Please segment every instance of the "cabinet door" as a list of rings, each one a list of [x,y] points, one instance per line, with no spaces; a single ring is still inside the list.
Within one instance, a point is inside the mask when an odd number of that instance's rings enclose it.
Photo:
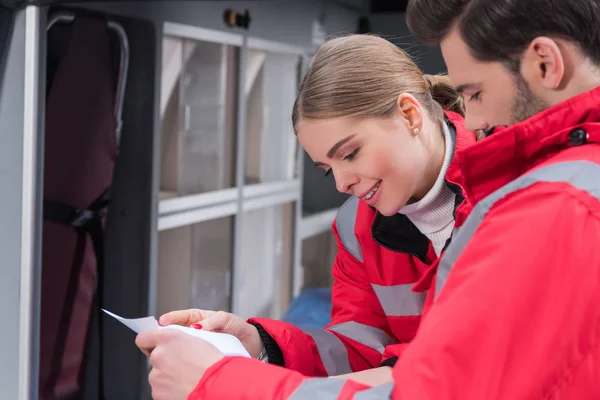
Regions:
[[[163,61],[161,89],[162,145],[161,190],[161,200],[211,192],[217,192],[234,186],[235,156],[234,151],[237,108],[237,86],[239,62],[239,47],[199,40],[185,39],[173,36],[166,36],[163,40]],[[234,216],[208,220],[161,231],[159,235],[158,295],[157,306],[159,313],[190,307],[219,310],[230,310],[230,284],[232,267]]]
[[[205,41],[167,37],[163,41],[163,58],[162,109],[163,125],[161,187],[162,191],[171,192],[173,196],[182,196],[219,190],[234,186],[235,156],[235,139],[239,53],[239,47]]]
[[[242,216],[242,229],[240,237],[241,245],[240,265],[235,269],[234,298],[234,312],[245,319],[254,316],[274,318],[280,318],[287,308],[291,297],[292,258],[295,206],[294,202],[281,205],[263,208],[244,212]]]
[[[297,146],[291,122],[292,109],[297,94],[299,57],[294,55],[273,53],[255,50],[248,50],[248,54],[245,73],[246,119],[246,131],[245,184],[252,184],[288,180],[294,178]]]
[[[159,232],[159,261],[157,310],[159,314],[177,309],[198,308],[212,310],[230,311],[230,280],[232,265],[234,216],[202,222],[178,228],[163,231]]]

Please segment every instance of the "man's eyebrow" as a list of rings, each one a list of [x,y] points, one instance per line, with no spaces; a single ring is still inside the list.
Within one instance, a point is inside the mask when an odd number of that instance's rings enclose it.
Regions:
[[[342,146],[357,135],[354,134],[352,135],[345,137],[347,138],[342,139],[332,146],[330,150],[328,151],[327,156],[327,157],[331,159],[339,149]]]

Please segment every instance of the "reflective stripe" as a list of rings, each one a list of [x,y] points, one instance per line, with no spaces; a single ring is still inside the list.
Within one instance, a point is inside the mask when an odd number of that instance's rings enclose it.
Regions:
[[[600,165],[587,161],[568,161],[549,165],[526,174],[509,183],[491,194],[477,204],[462,226],[458,230],[451,243],[440,261],[437,274],[435,298],[437,298],[446,281],[451,270],[464,249],[472,238],[489,210],[500,200],[512,193],[529,187],[537,183],[544,182],[554,183],[561,182],[568,183],[578,189],[586,192],[600,200]]]
[[[382,354],[387,346],[396,343],[386,332],[377,328],[353,321],[328,326],[327,330],[315,329],[305,329],[304,332],[311,336],[315,342],[322,362],[329,376],[343,374],[352,372],[347,349],[342,340],[332,333],[326,330],[335,332],[359,343],[375,350]]]
[[[332,333],[321,329],[305,329],[304,332],[310,335],[315,342],[322,362],[329,376],[343,374],[352,372],[346,347],[340,339]]]
[[[299,386],[292,394],[288,400],[336,400],[341,394],[346,380],[341,378],[314,378],[303,381]],[[357,392],[352,399],[356,400],[381,400],[390,399],[394,387],[393,383],[389,382],[375,387]]]
[[[384,384],[359,392],[354,396],[354,400],[378,400],[391,399],[391,397],[394,386],[395,385],[391,382]]]
[[[373,284],[371,284],[381,305],[387,317],[388,316],[418,316],[422,314],[426,293],[419,293],[411,291],[414,284],[407,284],[388,286],[384,286]]]
[[[357,197],[353,196],[345,202],[340,208],[336,216],[336,227],[342,244],[355,258],[361,262],[363,262],[362,251],[354,230],[355,226],[358,209],[359,201]]]
[[[383,355],[386,346],[397,343],[385,332],[377,328],[359,323],[354,321],[342,323],[327,327],[327,329],[340,334],[361,344],[376,350]]]
[[[339,397],[346,380],[341,378],[313,378],[311,379],[304,380],[292,394],[289,398],[289,400],[334,400]]]

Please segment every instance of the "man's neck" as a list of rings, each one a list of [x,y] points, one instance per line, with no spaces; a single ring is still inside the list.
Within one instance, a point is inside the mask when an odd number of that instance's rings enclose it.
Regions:
[[[551,99],[550,106],[555,105],[600,86],[600,66],[593,65],[591,62],[586,59],[580,66],[573,71],[573,75],[569,81],[563,89],[555,93],[556,95]]]

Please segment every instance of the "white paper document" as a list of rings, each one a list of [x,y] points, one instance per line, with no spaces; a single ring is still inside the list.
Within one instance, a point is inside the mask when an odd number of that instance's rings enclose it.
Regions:
[[[160,326],[155,317],[151,316],[142,318],[130,319],[124,318],[103,309],[104,312],[116,319],[131,329],[138,334],[147,330],[160,329],[176,329],[209,342],[225,355],[232,356],[241,356],[250,358],[249,354],[243,346],[239,339],[232,335],[207,331],[178,325]]]
[[[115,314],[103,309],[104,312],[118,320],[138,334],[144,331],[156,329],[160,327],[155,317],[150,316],[148,317],[133,319],[127,319],[119,316]]]

